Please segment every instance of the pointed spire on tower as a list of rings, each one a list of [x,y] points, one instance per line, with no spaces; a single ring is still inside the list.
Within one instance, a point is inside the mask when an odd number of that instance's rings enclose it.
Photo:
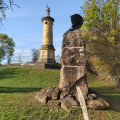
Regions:
[[[49,9],[48,5],[46,5],[47,8],[46,13],[47,11],[47,16],[51,15],[50,14],[50,7]]]

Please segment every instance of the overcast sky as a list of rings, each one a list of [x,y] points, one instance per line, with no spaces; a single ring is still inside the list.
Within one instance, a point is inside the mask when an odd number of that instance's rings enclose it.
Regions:
[[[46,16],[46,3],[49,6],[51,11],[50,16],[54,18],[55,20],[53,27],[53,44],[56,50],[55,55],[61,55],[61,47],[62,43],[63,35],[71,26],[71,23],[70,16],[77,13],[78,14],[80,14],[81,13],[80,6],[83,5],[83,1],[85,0],[14,0],[15,3],[21,7],[19,8],[18,8],[14,6],[13,8],[13,12],[10,10],[9,9],[6,13],[6,19],[3,23],[3,26],[1,30],[0,28],[1,33],[5,33],[6,34],[14,40],[16,44],[15,49],[15,56],[19,56],[19,54],[21,54],[21,51],[25,51],[22,54],[24,56],[29,56],[30,54],[30,50],[33,48],[39,49],[41,47],[42,43],[42,32],[43,28],[41,18]]]

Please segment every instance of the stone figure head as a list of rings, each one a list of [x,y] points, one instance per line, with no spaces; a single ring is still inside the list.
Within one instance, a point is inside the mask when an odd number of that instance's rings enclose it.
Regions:
[[[79,14],[75,14],[71,16],[72,28],[73,29],[69,29],[72,31],[77,30],[82,26],[84,20],[83,19]]]

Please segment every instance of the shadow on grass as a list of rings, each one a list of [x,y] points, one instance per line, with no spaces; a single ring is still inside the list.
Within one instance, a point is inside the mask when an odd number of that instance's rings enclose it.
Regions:
[[[101,95],[107,99],[110,104],[111,105],[110,110],[120,112],[120,88],[112,87],[108,86],[110,87],[104,86],[102,87],[89,87],[92,89],[96,91],[101,94]]]
[[[111,86],[104,86],[100,87],[90,87],[90,88],[95,90],[103,94],[119,94],[120,96],[120,88],[118,88]]]
[[[39,91],[43,88],[26,88],[12,87],[0,87],[0,93],[19,93],[32,92]]]
[[[7,78],[14,77],[14,74],[17,74],[16,71],[18,68],[6,68],[8,69],[4,69],[0,70],[0,80]],[[19,73],[18,72],[18,74],[19,74]]]

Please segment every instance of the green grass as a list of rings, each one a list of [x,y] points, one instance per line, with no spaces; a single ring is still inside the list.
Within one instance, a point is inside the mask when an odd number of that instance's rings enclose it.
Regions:
[[[1,67],[0,70],[0,120],[83,120],[83,117],[81,109],[76,112],[72,112],[67,115],[67,112],[63,111],[62,109],[58,107],[54,107],[40,104],[34,98],[35,95],[40,89],[49,87],[55,85],[59,83],[60,75],[60,70],[47,69],[29,68],[25,68],[19,67],[21,68],[15,67]],[[98,80],[96,75],[88,72],[88,85],[92,88],[99,91],[101,93],[112,103],[111,108],[108,110],[103,110],[105,111],[99,110],[89,110],[88,113],[89,111],[90,120],[119,120],[120,118],[120,88],[116,88],[112,86],[107,87],[105,82],[102,80]],[[68,115],[65,117],[63,116]]]

